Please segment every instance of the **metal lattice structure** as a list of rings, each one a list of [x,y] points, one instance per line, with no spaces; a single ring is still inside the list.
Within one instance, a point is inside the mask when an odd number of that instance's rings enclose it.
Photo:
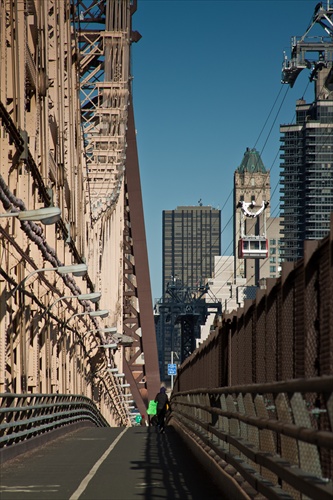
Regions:
[[[195,289],[185,286],[179,279],[175,279],[167,284],[165,295],[157,304],[159,319],[157,319],[172,328],[171,337],[180,337],[180,339],[172,338],[173,345],[172,349],[178,356],[181,363],[193,353],[196,348],[196,340],[200,338],[200,326],[204,324],[210,312],[215,312],[216,316],[221,316],[222,312],[222,305],[219,301],[211,302],[206,301],[204,297],[209,289],[208,284]]]
[[[136,144],[130,66],[130,44],[139,40],[140,34],[132,31],[132,16],[136,10],[136,2],[111,0],[106,2],[79,2],[77,11],[79,32],[82,118],[87,166],[88,199],[90,207],[92,224],[100,234],[104,232],[104,226],[118,208],[123,211],[123,235],[118,242],[123,249],[122,255],[123,275],[119,282],[117,302],[122,302],[122,316],[114,317],[121,331],[133,339],[132,349],[124,357],[124,369],[137,402],[144,398],[140,405],[141,412],[144,413],[148,391],[152,399],[159,388],[159,381],[155,332],[151,303],[151,295],[140,182],[139,168]],[[98,30],[90,28],[99,26]]]
[[[285,54],[282,71],[282,83],[293,86],[298,76],[303,69],[311,69],[310,81],[317,80],[319,76],[320,71],[325,68],[329,70],[332,69],[333,57],[333,9],[330,4],[327,0],[327,7],[323,6],[323,2],[320,2],[316,5],[312,20],[305,32],[301,37],[292,37],[291,56],[289,60]],[[313,36],[311,32],[320,25],[321,29],[320,35]],[[322,94],[328,93],[328,88],[322,88]],[[326,82],[329,85],[331,78]],[[327,72],[325,72],[325,79],[327,76]]]
[[[131,19],[131,9],[130,2],[122,1],[78,1],[76,7],[80,64],[80,96],[87,171],[87,181],[89,188],[87,192],[92,219],[95,223],[104,213],[112,211],[121,194],[124,177],[126,154],[126,134],[130,88],[129,70]]]
[[[125,399],[132,391],[138,410],[144,414],[146,398],[155,396],[159,386],[155,337],[137,155],[131,90],[130,57],[131,43],[140,38],[131,28],[131,17],[136,8],[136,3],[128,0],[81,1],[59,0],[0,0],[0,45],[1,63],[0,86],[0,200],[1,204],[0,251],[0,393],[82,394],[92,399],[111,425],[129,425],[129,410]],[[56,209],[59,215],[54,225],[44,226],[33,220],[19,220],[15,218],[42,208]],[[62,272],[72,265],[80,265],[83,273],[71,276]],[[126,371],[125,384],[113,374]]]

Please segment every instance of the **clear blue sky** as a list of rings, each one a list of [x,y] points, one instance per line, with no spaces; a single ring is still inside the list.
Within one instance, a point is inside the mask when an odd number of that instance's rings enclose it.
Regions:
[[[292,122],[295,114],[295,101],[302,97],[312,102],[314,91],[313,84],[308,85],[309,70],[302,71],[293,88],[281,84],[281,70],[284,50],[290,57],[290,40],[293,35],[303,35],[311,20],[317,0],[245,0],[241,1],[215,0],[138,0],[138,9],[133,18],[133,29],[140,32],[142,39],[132,46],[133,95],[146,230],[153,301],[162,295],[162,211],[173,209],[181,205],[197,205],[198,201],[222,210],[222,255],[232,255],[232,225],[230,220],[234,209],[232,195],[234,172],[241,162],[246,148],[256,147],[267,169],[271,169],[271,192],[275,190],[271,205],[271,216],[279,216],[279,125]]]

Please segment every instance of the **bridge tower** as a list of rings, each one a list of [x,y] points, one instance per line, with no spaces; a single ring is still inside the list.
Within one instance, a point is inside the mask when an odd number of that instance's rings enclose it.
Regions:
[[[87,223],[90,227],[92,238],[90,242],[92,255],[98,241],[98,252],[94,255],[95,269],[111,311],[112,324],[117,326],[117,333],[131,338],[130,347],[123,348],[123,369],[134,399],[141,413],[145,412],[147,400],[153,398],[158,391],[160,382],[145,231],[138,157],[136,140],[131,81],[130,54],[131,44],[139,40],[142,35],[132,29],[132,16],[136,10],[136,1],[124,0],[90,1],[78,0],[77,5],[77,24],[80,53],[80,71],[81,83],[80,90],[85,154],[87,163],[86,179],[87,189]]]
[[[171,330],[171,351],[177,355],[181,363],[196,350],[196,340],[200,339],[200,326],[204,325],[209,313],[213,312],[217,315],[221,315],[222,311],[222,304],[218,301],[210,302],[206,301],[204,297],[209,291],[209,285],[204,285],[200,286],[195,289],[184,285],[181,280],[174,278],[172,281],[167,283],[165,294],[155,306],[157,314],[157,321],[162,323]]]

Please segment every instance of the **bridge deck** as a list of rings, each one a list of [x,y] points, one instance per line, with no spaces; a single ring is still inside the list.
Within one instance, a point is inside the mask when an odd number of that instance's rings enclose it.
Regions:
[[[0,500],[15,500],[26,499],[36,500],[71,499],[112,500],[199,499],[220,499],[221,495],[188,451],[172,427],[166,428],[165,434],[158,434],[156,427],[110,428],[95,428],[90,427],[68,434],[34,450],[2,464],[0,472]]]

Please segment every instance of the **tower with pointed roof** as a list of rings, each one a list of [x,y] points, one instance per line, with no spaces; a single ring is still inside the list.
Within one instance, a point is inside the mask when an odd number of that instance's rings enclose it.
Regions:
[[[236,208],[239,201],[249,202],[254,201],[256,205],[261,205],[264,200],[270,203],[270,172],[266,170],[259,153],[255,148],[247,148],[245,152],[241,163],[234,173],[234,214],[233,235],[235,271],[234,272],[235,278],[240,277],[247,278],[247,286],[256,285],[257,287],[260,277],[260,261],[253,259],[239,259],[237,250],[240,233],[240,210]],[[245,224],[246,234],[263,234],[263,215],[256,218],[246,219]],[[270,215],[270,205],[268,204],[265,215],[268,219]]]

